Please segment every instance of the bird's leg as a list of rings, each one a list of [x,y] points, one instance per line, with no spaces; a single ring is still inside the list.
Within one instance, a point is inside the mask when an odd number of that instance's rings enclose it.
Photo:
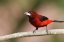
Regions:
[[[48,35],[48,29],[46,25],[46,31]]]
[[[38,27],[36,27],[36,29],[32,32],[34,33],[37,29],[38,31]]]

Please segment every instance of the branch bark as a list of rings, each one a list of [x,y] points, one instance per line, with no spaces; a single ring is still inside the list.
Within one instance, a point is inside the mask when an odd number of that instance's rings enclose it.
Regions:
[[[64,34],[64,29],[55,29],[53,30],[48,30],[48,35],[46,31],[47,30],[37,32],[37,30],[35,33],[31,32],[20,32],[12,34],[1,36],[0,37],[0,41],[2,41],[14,38],[18,38],[22,37],[20,38],[25,37],[37,36],[41,36],[50,35],[63,34]]]

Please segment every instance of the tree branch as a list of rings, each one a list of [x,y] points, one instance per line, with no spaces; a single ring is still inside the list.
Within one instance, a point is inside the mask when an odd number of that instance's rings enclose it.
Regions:
[[[3,36],[0,36],[0,41],[2,41],[14,38],[21,38],[19,37],[23,38],[21,37],[27,37],[36,36],[40,36],[51,35],[60,34],[64,34],[64,29],[55,29],[53,30],[48,30],[48,35],[46,31],[46,30],[38,32],[36,31],[35,33],[31,32],[22,32],[11,34]]]

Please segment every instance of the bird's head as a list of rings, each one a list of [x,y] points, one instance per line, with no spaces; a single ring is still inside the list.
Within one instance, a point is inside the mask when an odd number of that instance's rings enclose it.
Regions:
[[[36,17],[38,14],[34,11],[30,11],[23,13],[25,14],[29,17]]]

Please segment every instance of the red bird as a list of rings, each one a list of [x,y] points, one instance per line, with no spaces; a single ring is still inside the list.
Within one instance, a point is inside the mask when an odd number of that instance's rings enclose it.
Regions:
[[[47,25],[51,23],[52,22],[60,22],[60,23],[64,22],[64,21],[52,20],[51,20],[45,16],[40,15],[37,13],[33,11],[29,11],[24,13],[25,14],[29,17],[29,22],[35,27],[37,28],[33,31],[33,33],[37,30],[38,30],[39,27],[43,27],[46,26],[46,31],[48,35],[48,32]]]

